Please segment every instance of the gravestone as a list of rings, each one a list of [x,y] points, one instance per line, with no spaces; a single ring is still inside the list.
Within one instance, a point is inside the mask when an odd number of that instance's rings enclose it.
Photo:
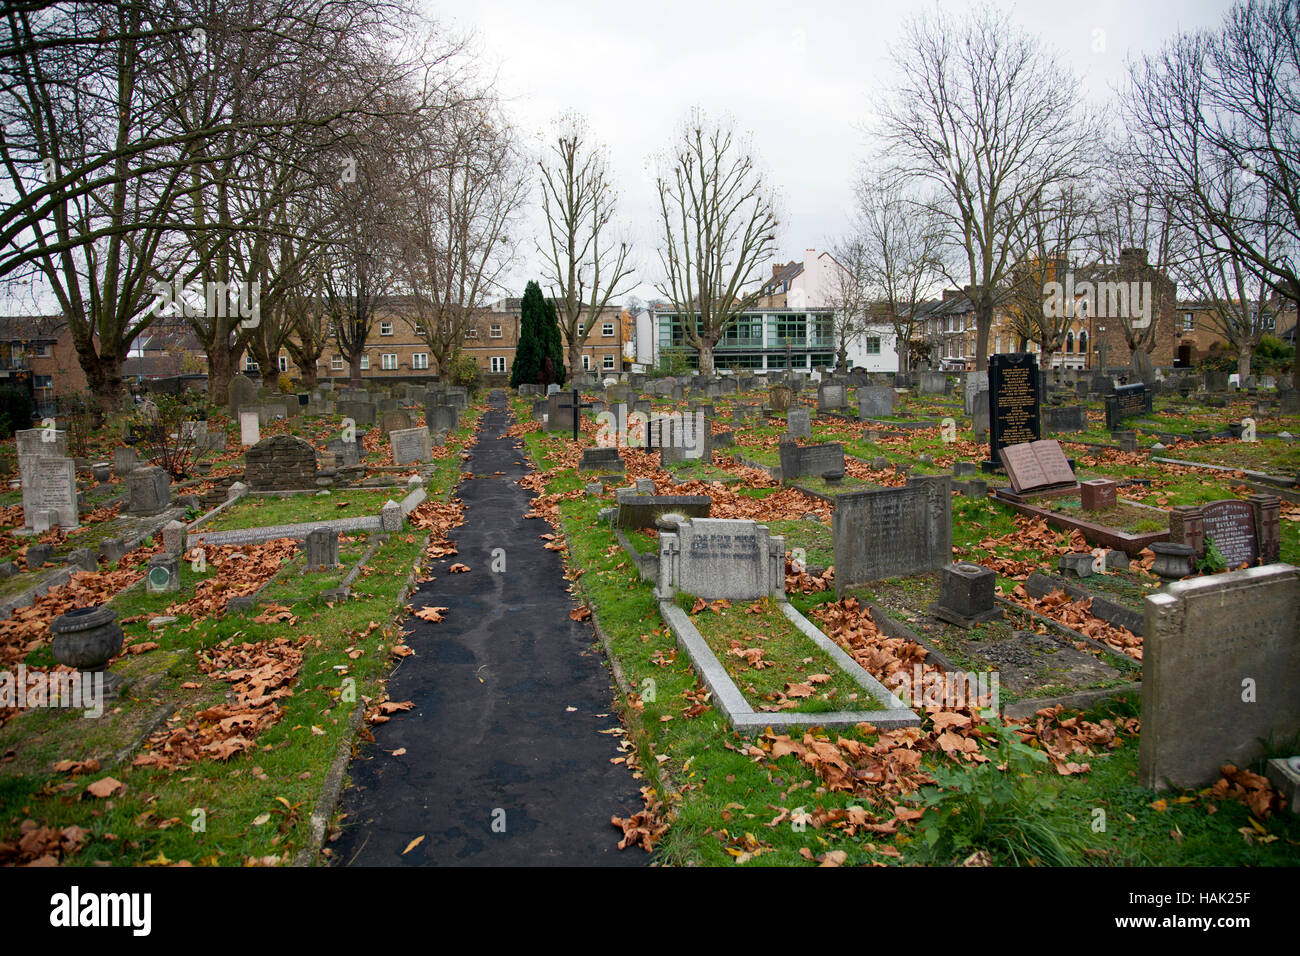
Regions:
[[[232,417],[239,414],[242,409],[255,405],[257,401],[257,387],[251,379],[241,374],[236,374],[231,379],[228,386],[228,404]]]
[[[376,406],[369,401],[341,400],[336,403],[336,413],[343,418],[349,418],[359,425],[371,425],[376,423]]]
[[[1205,379],[1205,387],[1208,392],[1226,392],[1228,389],[1228,375],[1227,371],[1211,370],[1206,372]]]
[[[684,414],[679,417],[667,416],[652,420],[653,440],[660,453],[660,463],[664,466],[690,461],[701,461],[706,464],[712,462],[712,430],[708,419],[701,412]]]
[[[186,531],[186,526],[179,521],[174,520],[167,523],[162,529],[163,549],[165,553],[180,555],[184,549],[184,543]]]
[[[389,439],[394,464],[399,466],[414,463],[429,462],[432,457],[432,444],[429,431],[425,426],[405,429],[396,429],[389,432]]]
[[[1110,479],[1099,478],[1080,482],[1081,506],[1084,511],[1097,511],[1115,507],[1117,500],[1117,483]]]
[[[333,528],[317,528],[309,532],[306,539],[306,571],[312,571],[335,568],[339,563],[339,532]]]
[[[1277,562],[1280,554],[1280,499],[1275,495],[1255,494],[1245,500],[1235,499],[1215,501],[1197,506],[1178,506],[1170,510],[1170,542],[1189,546],[1198,557],[1207,553],[1206,538],[1211,539],[1229,568],[1238,568],[1243,562],[1251,566],[1261,560],[1265,564]]]
[[[260,439],[259,417],[257,411],[243,411],[239,413],[241,434],[241,444],[246,447],[256,445]]]
[[[468,400],[469,396],[468,389],[463,386],[447,386],[445,390],[444,403],[452,406],[462,411],[468,409]]]
[[[1041,408],[1041,419],[1042,429],[1047,432],[1081,432],[1087,429],[1086,409],[1082,406],[1049,406]]]
[[[1140,384],[1120,386],[1114,389],[1114,393],[1105,399],[1106,426],[1109,431],[1119,429],[1123,420],[1132,417],[1148,416],[1152,414],[1152,392],[1145,384]]]
[[[608,472],[625,472],[625,465],[620,456],[616,446],[596,446],[583,449],[579,465],[579,470],[594,470]]]
[[[659,536],[659,581],[654,595],[660,600],[670,600],[678,589],[703,599],[753,600],[769,596],[785,599],[785,545],[782,536],[770,536],[768,527],[751,520],[693,518],[679,522],[675,533],[661,532]]]
[[[1002,464],[1011,482],[1013,490],[1019,494],[1075,485],[1076,478],[1058,442],[1051,439],[1004,446],[999,452]]]
[[[977,393],[973,406],[973,424],[972,429],[978,441],[989,433],[990,407],[989,391],[984,390]]]
[[[848,389],[843,383],[824,383],[819,384],[818,391],[818,411],[838,412],[847,405]]]
[[[130,446],[119,446],[114,448],[113,455],[113,474],[119,478],[124,478],[138,466],[138,456],[134,448]]]
[[[1090,385],[1090,392],[1095,395],[1108,396],[1114,394],[1115,388],[1114,382],[1111,376],[1103,374],[1098,374],[1092,378]]]
[[[164,552],[150,557],[146,577],[146,588],[149,593],[167,593],[179,591],[180,586],[179,575],[179,557],[175,554],[169,554]]]
[[[24,523],[27,528],[34,527],[32,520],[34,511],[44,508],[39,503],[37,495],[39,461],[47,459],[67,459],[67,433],[61,430],[38,428],[17,430],[15,436],[24,514]]]
[[[786,412],[790,409],[793,398],[793,391],[786,385],[779,384],[769,387],[769,405],[774,412]]]
[[[986,370],[967,373],[963,382],[963,402],[965,414],[973,417],[978,394],[989,390],[989,374]]]
[[[999,453],[1003,447],[1037,441],[1041,438],[1039,411],[1039,371],[1034,355],[1027,353],[998,353],[989,358],[989,427],[990,459],[985,463],[988,470],[993,470],[1001,460]]]
[[[787,416],[787,434],[792,438],[811,438],[811,410],[806,406],[794,406],[789,409]]]
[[[1001,618],[1002,614],[995,601],[996,573],[990,568],[967,562],[950,562],[941,568],[939,598],[929,609],[932,615],[948,623],[965,628],[971,627],[978,623]]]
[[[196,450],[205,450],[208,446],[208,422],[200,420],[186,420],[180,424],[180,438]]]
[[[678,513],[690,518],[705,518],[709,515],[712,498],[706,495],[671,495],[637,494],[634,489],[621,488],[616,491],[617,506],[614,521],[618,528],[654,528],[659,517],[668,513]]]
[[[166,473],[160,466],[142,466],[134,470],[128,477],[128,500],[125,511],[131,515],[148,516],[159,514],[169,506],[170,482]]]
[[[1141,725],[1138,785],[1151,789],[1200,787],[1214,781],[1224,763],[1246,768],[1263,753],[1263,740],[1287,740],[1300,732],[1300,599],[1300,569],[1286,564],[1271,565],[1175,582],[1145,599]]]
[[[384,411],[381,419],[380,428],[383,433],[391,433],[395,431],[406,430],[412,428],[410,415],[404,410],[399,408]]]
[[[62,530],[70,530],[78,527],[78,500],[76,488],[76,473],[75,460],[68,458],[41,458],[36,461],[36,506],[52,513],[52,519]]]
[[[910,477],[905,487],[866,489],[837,495],[832,521],[835,562],[835,591],[837,598],[850,588],[886,578],[940,569],[952,559],[951,479],[945,476]]]
[[[314,489],[316,485],[316,453],[314,447],[303,439],[290,435],[278,435],[261,440],[246,453],[245,481],[253,491],[280,491]]]
[[[357,467],[360,463],[362,452],[360,443],[356,441],[346,442],[341,439],[330,440],[327,444],[327,451],[335,456],[335,467]]]
[[[864,420],[893,416],[896,406],[897,394],[893,388],[888,386],[861,386],[857,391],[859,418]]]
[[[572,433],[574,426],[574,415],[579,414],[578,409],[574,409],[571,394],[557,392],[549,395],[547,410],[547,418],[545,430],[551,432],[560,431]]]
[[[920,371],[919,376],[919,394],[939,395],[946,394],[948,387],[948,381],[945,373],[934,371]]]
[[[782,481],[787,482],[805,476],[820,476],[828,472],[844,473],[844,459],[843,446],[838,443],[829,443],[802,447],[793,442],[785,441],[779,444],[779,451]]]

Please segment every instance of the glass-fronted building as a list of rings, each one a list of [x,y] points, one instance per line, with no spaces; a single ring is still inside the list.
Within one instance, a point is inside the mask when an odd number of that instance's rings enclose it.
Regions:
[[[714,348],[714,366],[719,370],[809,369],[834,365],[833,310],[752,309],[745,312],[730,326]],[[657,355],[661,358],[676,352],[682,354],[691,368],[698,368],[698,351],[686,340],[683,316],[671,311],[655,311]]]

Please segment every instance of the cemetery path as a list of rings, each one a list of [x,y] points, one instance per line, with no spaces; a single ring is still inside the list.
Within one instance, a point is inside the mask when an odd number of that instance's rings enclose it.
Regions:
[[[410,618],[412,656],[405,658],[387,683],[392,701],[412,700],[415,707],[374,728],[375,742],[349,767],[353,786],[343,794],[344,833],[332,846],[338,860],[353,865],[639,865],[649,861],[640,848],[616,849],[620,832],[609,819],[642,810],[639,784],[623,766],[609,761],[618,754],[617,735],[599,733],[619,724],[612,705],[612,682],[589,622],[575,622],[559,553],[543,549],[544,522],[525,518],[531,495],[516,483],[526,473],[521,443],[504,435],[512,417],[500,392],[493,393],[466,470],[482,477],[462,480],[458,493],[465,506],[465,524],[453,533],[460,554],[434,563],[433,578],[412,594],[411,605],[447,607],[442,624]],[[492,571],[493,549],[504,549],[505,573]],[[469,573],[445,573],[457,561],[472,568]]]

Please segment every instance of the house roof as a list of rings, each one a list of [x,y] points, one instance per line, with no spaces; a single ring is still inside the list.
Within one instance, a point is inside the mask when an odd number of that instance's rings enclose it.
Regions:
[[[0,340],[5,342],[40,341],[54,342],[67,327],[67,323],[61,315],[34,315],[12,316],[0,315]]]

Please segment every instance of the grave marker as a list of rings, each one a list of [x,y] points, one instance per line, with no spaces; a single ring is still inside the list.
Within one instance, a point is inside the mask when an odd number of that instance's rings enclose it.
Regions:
[[[1114,394],[1106,397],[1105,404],[1106,426],[1108,430],[1118,430],[1124,419],[1152,414],[1152,392],[1145,384],[1137,384],[1120,386],[1114,389]]]
[[[1027,353],[994,354],[989,359],[989,432],[990,456],[985,465],[986,470],[995,470],[1001,460],[999,452],[1005,446],[1038,441],[1041,437],[1039,413],[1038,367],[1034,355]]]
[[[951,484],[949,476],[910,477],[905,487],[867,489],[838,495],[832,517],[835,564],[835,594],[840,597],[849,588],[886,578],[939,569],[952,560]]]
[[[414,463],[429,462],[432,458],[432,444],[429,430],[422,426],[413,428],[396,429],[389,432],[389,439],[394,464],[399,466]]]
[[[661,532],[659,536],[659,581],[655,593],[657,600],[670,600],[678,589],[704,599],[753,600],[771,595],[783,601],[785,593],[785,549],[783,537],[770,535],[767,527],[751,520],[695,518],[679,521],[676,533]]]
[[[1011,482],[1013,490],[1018,494],[1072,486],[1077,480],[1058,442],[1053,440],[1044,440],[1002,447],[999,452],[1003,466]]]

